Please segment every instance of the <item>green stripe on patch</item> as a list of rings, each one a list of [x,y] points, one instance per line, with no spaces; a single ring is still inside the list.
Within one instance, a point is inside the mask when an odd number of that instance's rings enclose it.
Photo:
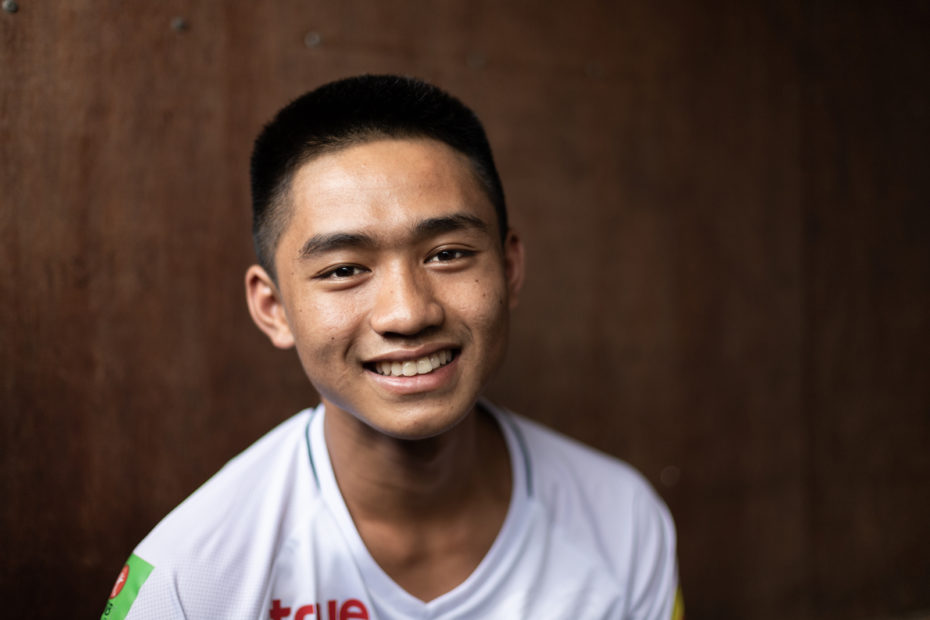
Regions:
[[[100,620],[124,620],[137,596],[139,591],[155,567],[133,553],[120,573],[114,585],[105,609]]]

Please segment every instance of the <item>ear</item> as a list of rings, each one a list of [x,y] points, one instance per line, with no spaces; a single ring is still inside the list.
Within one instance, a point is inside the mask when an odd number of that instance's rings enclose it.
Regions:
[[[246,299],[252,319],[260,330],[266,334],[274,346],[282,349],[286,349],[294,346],[294,337],[291,331],[279,290],[273,280],[265,270],[259,265],[253,265],[248,268],[245,277]]]
[[[505,273],[507,280],[509,296],[509,303],[511,311],[517,306],[520,291],[521,291],[524,279],[524,248],[522,242],[513,229],[510,229],[504,242]]]

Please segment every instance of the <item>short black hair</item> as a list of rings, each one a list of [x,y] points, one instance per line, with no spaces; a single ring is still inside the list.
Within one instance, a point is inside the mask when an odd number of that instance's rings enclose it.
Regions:
[[[331,82],[304,94],[279,111],[272,121],[265,126],[255,141],[250,164],[253,216],[252,229],[256,253],[260,265],[275,279],[274,253],[288,218],[288,192],[293,176],[302,165],[317,156],[343,148],[381,138],[428,138],[440,141],[466,156],[495,209],[502,242],[508,231],[506,207],[502,186],[485,132],[475,113],[457,99],[435,86],[415,78],[387,75],[364,75]]]

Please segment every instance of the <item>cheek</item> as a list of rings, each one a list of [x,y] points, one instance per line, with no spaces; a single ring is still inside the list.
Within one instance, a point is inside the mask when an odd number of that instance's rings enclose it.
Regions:
[[[455,292],[453,299],[459,314],[464,317],[473,331],[475,337],[483,336],[497,340],[500,335],[506,333],[509,316],[506,289],[504,282],[500,278],[488,276],[484,278],[475,278]]]
[[[316,302],[301,305],[297,308],[295,320],[297,336],[297,345],[302,357],[306,356],[307,361],[330,357],[348,344],[356,323],[352,311],[343,304],[337,304]]]

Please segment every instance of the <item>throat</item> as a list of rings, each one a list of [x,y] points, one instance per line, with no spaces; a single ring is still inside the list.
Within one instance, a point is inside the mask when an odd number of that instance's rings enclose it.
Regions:
[[[505,521],[512,491],[511,465],[505,439],[497,423],[488,413],[475,411],[453,429],[440,436],[414,442],[398,440],[382,436],[347,458],[338,439],[330,444],[330,455],[338,485],[357,530],[373,559],[400,587],[421,600],[431,600],[455,588],[472,574],[490,549]]]
[[[397,585],[418,599],[428,602],[454,589],[466,580],[478,567],[491,548],[506,518],[506,507],[494,506],[478,515],[461,515],[458,520],[440,521],[426,525],[419,523],[414,527],[374,521],[358,522],[357,528],[372,557]]]

